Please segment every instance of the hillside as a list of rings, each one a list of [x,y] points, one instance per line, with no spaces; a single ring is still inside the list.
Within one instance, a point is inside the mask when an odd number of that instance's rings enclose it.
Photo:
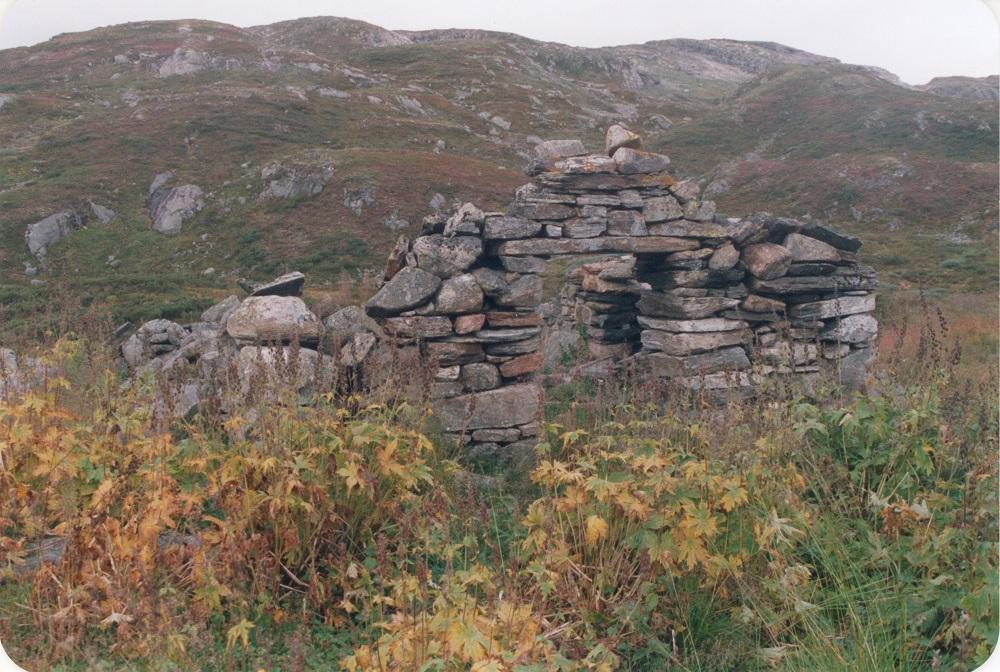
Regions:
[[[942,78],[922,87],[904,87],[888,73],[768,43],[676,40],[590,50],[540,42],[514,35],[471,30],[393,31],[343,18],[314,18],[245,29],[202,21],[136,23],[61,36],[37,46],[0,52],[0,306],[9,329],[52,304],[109,304],[118,319],[188,316],[231,288],[237,277],[265,278],[292,268],[309,273],[314,291],[332,291],[380,264],[399,233],[415,233],[427,213],[465,199],[496,210],[507,205],[538,138],[577,137],[597,149],[608,123],[622,120],[644,136],[649,147],[669,154],[680,176],[697,176],[725,213],[738,214],[768,205],[792,216],[826,220],[865,237],[869,257],[888,283],[973,290],[996,287],[997,145],[995,79]],[[31,253],[24,237],[29,226],[64,211],[67,215],[43,229],[60,233]],[[171,236],[153,231],[149,197],[175,214],[181,231]],[[174,175],[157,191],[150,184],[168,170]]]

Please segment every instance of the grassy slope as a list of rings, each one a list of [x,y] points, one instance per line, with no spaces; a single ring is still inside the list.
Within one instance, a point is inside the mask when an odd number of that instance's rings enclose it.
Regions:
[[[325,19],[247,30],[211,23],[142,23],[68,35],[29,49],[10,50],[0,60],[0,91],[17,96],[0,113],[0,300],[10,325],[57,298],[109,302],[118,317],[185,316],[231,287],[236,275],[263,277],[292,266],[309,272],[316,285],[337,283],[344,273],[377,267],[396,234],[382,224],[393,210],[408,221],[413,235],[434,193],[499,209],[508,201],[531,146],[527,136],[579,137],[596,149],[606,124],[624,117],[646,136],[648,145],[669,152],[680,172],[725,181],[727,188],[715,196],[726,213],[759,209],[824,218],[862,233],[890,282],[979,289],[995,287],[996,159],[995,104],[968,102],[902,89],[849,67],[826,63],[774,67],[744,81],[696,76],[676,46],[651,45],[586,51],[504,35],[449,36],[407,45],[384,45],[396,37],[368,24]],[[85,207],[89,199],[115,208],[121,219],[105,230],[93,224],[53,250],[47,288],[31,288],[21,270],[28,258],[23,241],[24,226],[66,206]],[[143,200],[152,175],[167,169],[210,192],[209,206],[177,238],[151,234]],[[334,178],[320,197],[301,203],[261,203],[255,197],[266,186],[259,169],[275,160],[312,165],[333,164]],[[240,67],[167,78],[154,77],[158,62],[181,46],[237,61]],[[620,70],[639,54],[657,80],[639,91],[625,88]],[[369,185],[376,201],[357,215],[342,204],[345,190]],[[943,244],[940,235],[956,233],[986,245]],[[666,132],[650,123],[650,114],[664,114],[676,123]],[[405,110],[399,96],[420,100],[427,114]],[[351,98],[322,97],[317,86],[347,91]],[[510,131],[493,124],[480,113],[510,121]],[[115,64],[115,54],[126,54],[131,64]],[[105,264],[111,254],[121,261],[114,269]],[[851,207],[863,214],[860,223],[851,218]],[[265,66],[265,58],[282,63],[278,69]],[[316,63],[316,73],[294,63]]]

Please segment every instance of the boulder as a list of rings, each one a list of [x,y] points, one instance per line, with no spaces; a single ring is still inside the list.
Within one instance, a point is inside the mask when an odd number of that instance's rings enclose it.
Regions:
[[[863,343],[874,340],[878,333],[878,324],[875,318],[868,314],[854,314],[834,322],[823,330],[820,334],[820,338],[825,341],[832,341],[846,343]]]
[[[670,158],[664,155],[650,152],[644,152],[626,147],[622,147],[614,152],[613,157],[619,172],[626,174],[645,174],[661,172],[667,169],[670,164]]]
[[[185,223],[204,207],[205,203],[203,190],[198,186],[188,184],[169,190],[159,198],[156,208],[150,210],[150,215],[153,221],[153,230],[165,235],[174,235],[180,233]]]
[[[325,331],[323,325],[299,297],[262,296],[260,297],[249,297],[235,310],[229,316],[226,323],[226,331],[231,337],[239,342],[288,342],[296,340],[302,343],[317,343]]]
[[[469,431],[480,429],[509,428],[529,423],[536,419],[541,409],[540,398],[541,394],[540,387],[526,382],[493,390],[460,396],[435,403],[434,410],[444,431],[450,432]]]
[[[359,332],[351,335],[350,339],[341,346],[337,363],[342,366],[349,367],[356,367],[363,363],[372,351],[377,342],[376,334],[369,332]]]
[[[832,246],[817,239],[797,233],[790,233],[784,238],[783,245],[791,254],[793,262],[816,262],[836,264],[842,259],[838,250]]]
[[[407,267],[401,270],[390,280],[382,286],[379,290],[366,304],[368,314],[377,317],[382,317],[395,315],[424,304],[431,299],[441,286],[441,279],[424,269]]]
[[[480,310],[483,306],[484,296],[482,289],[473,274],[463,274],[445,280],[442,284],[436,298],[436,312],[449,314],[462,313],[472,313]]]
[[[614,124],[607,129],[605,143],[605,149],[608,156],[614,156],[620,148],[640,149],[642,145],[640,136],[619,124]]]
[[[418,267],[427,272],[445,278],[460,274],[470,267],[483,254],[483,243],[478,237],[466,236],[458,236],[447,238],[440,234],[418,237],[413,243],[412,250],[416,257]]]
[[[275,199],[292,200],[300,200],[320,195],[334,174],[333,167],[329,165],[320,167],[311,167],[297,166],[289,167],[274,164],[263,167],[262,176],[269,181],[267,186],[257,197],[263,200]]]
[[[252,296],[300,296],[302,288],[305,282],[305,275],[300,272],[291,272],[269,282],[261,284],[255,286],[250,294]]]
[[[201,315],[202,322],[206,322],[224,324],[230,314],[240,306],[241,300],[235,295],[231,295],[205,310]]]
[[[839,375],[841,383],[850,390],[863,390],[870,376],[870,365],[874,358],[874,349],[866,347],[852,350],[839,361]]]
[[[171,353],[177,349],[188,335],[187,330],[177,323],[163,319],[155,319],[145,323],[128,339],[121,345],[122,356],[130,368],[137,369],[143,366],[153,358]]]
[[[329,381],[332,377],[332,361],[325,359],[316,351],[304,348],[286,347],[267,347],[245,346],[240,349],[237,358],[237,372],[243,394],[260,393],[271,394],[277,388],[287,385],[300,394],[315,391],[320,383]]]
[[[537,158],[546,163],[551,163],[564,158],[577,156],[581,156],[587,154],[587,150],[581,141],[576,139],[558,139],[540,142],[535,147]]]
[[[28,225],[25,235],[26,244],[31,255],[44,265],[50,246],[67,237],[76,229],[82,227],[82,220],[76,212],[71,210],[66,210],[47,217],[37,222]]]
[[[772,280],[785,275],[792,262],[792,257],[788,250],[782,246],[770,243],[760,243],[746,246],[742,252],[742,259],[748,270],[753,276],[762,280]]]

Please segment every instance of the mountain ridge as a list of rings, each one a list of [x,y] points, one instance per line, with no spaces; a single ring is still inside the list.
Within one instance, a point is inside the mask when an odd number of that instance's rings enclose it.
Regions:
[[[648,147],[669,153],[680,176],[698,178],[726,212],[740,214],[768,202],[794,216],[821,219],[862,234],[889,282],[969,289],[994,285],[996,206],[996,100],[985,99],[977,82],[945,81],[926,91],[893,83],[877,70],[766,43],[678,40],[591,49],[484,31],[390,31],[367,23],[327,17],[244,28],[206,21],[140,22],[63,35],[39,45],[0,52],[0,264],[0,300],[15,315],[48,298],[60,282],[85,301],[108,300],[122,318],[188,311],[202,297],[222,293],[239,273],[260,276],[296,266],[328,288],[377,265],[398,234],[417,231],[424,215],[453,201],[473,200],[488,208],[505,207],[539,138],[578,137],[596,151],[609,124],[622,121],[644,136]],[[205,192],[205,206],[172,238],[152,233],[146,198],[152,178],[171,169],[175,186],[196,185]],[[48,268],[27,276],[25,264],[38,267],[24,244],[25,227],[67,209],[83,214],[87,226],[52,246]],[[91,202],[118,214],[110,224],[97,224]]]

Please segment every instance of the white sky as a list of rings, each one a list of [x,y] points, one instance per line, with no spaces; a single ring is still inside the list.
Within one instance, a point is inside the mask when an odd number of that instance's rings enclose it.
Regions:
[[[1000,0],[494,0],[59,0],[0,0],[0,14],[7,5],[7,13],[0,22],[0,48],[37,44],[58,33],[79,31],[106,25],[142,20],[200,18],[247,26],[307,16],[330,15],[362,19],[390,29],[479,28],[512,32],[533,38],[581,46],[604,46],[678,37],[699,38],[719,37],[777,42],[852,63],[881,66],[914,85],[942,75],[983,75],[1000,73],[1000,29],[987,3],[996,8]]]

